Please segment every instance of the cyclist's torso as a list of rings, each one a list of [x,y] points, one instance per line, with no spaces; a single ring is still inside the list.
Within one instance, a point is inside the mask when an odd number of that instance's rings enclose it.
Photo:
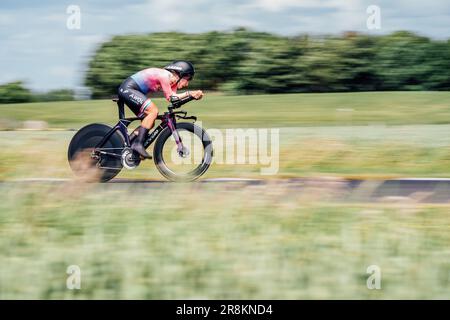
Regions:
[[[169,99],[172,94],[176,93],[177,85],[175,84],[171,86],[170,83],[170,77],[171,73],[165,69],[155,68],[148,68],[135,73],[131,77],[138,85],[141,91],[145,94],[149,92],[155,92],[161,90],[163,91],[166,98]]]

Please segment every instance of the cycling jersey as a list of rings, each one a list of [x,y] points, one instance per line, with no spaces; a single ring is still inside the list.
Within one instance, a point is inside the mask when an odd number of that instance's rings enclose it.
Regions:
[[[135,80],[141,90],[142,93],[146,94],[150,91],[151,92],[162,90],[167,100],[170,100],[170,96],[176,93],[177,85],[175,84],[171,86],[170,83],[170,79],[171,73],[165,69],[153,68],[147,68],[136,73],[131,76],[132,79]]]
[[[166,70],[157,68],[149,68],[140,71],[125,79],[119,88],[118,93],[119,97],[124,100],[125,104],[138,116],[142,116],[151,103],[151,99],[148,99],[146,95],[149,92],[154,92],[162,90],[166,99],[169,101],[171,96],[175,94],[177,89],[177,84],[170,86],[170,72]]]

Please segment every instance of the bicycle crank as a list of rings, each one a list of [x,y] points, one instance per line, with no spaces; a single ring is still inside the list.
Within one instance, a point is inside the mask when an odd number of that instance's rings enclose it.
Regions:
[[[134,169],[140,164],[141,160],[139,156],[140,155],[135,154],[131,148],[124,148],[121,155],[121,160],[123,167],[130,170]]]

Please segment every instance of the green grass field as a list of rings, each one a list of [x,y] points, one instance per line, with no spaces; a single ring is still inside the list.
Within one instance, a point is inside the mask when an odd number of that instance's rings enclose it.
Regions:
[[[296,191],[277,184],[268,187],[235,185],[231,186],[212,185],[170,184],[144,192],[131,186],[116,188],[92,184],[68,183],[53,185],[21,185],[17,188],[0,184],[0,299],[275,299],[421,299],[448,299],[450,295],[449,276],[450,260],[448,245],[450,241],[448,205],[386,204],[331,203],[326,200],[327,190],[303,190],[300,197]],[[71,264],[81,267],[81,290],[66,289],[67,269]],[[366,271],[371,264],[381,268],[381,290],[369,290],[365,284],[369,276]],[[314,194],[315,201],[304,194]]]
[[[258,127],[280,127],[378,125],[446,124],[450,124],[450,92],[372,92],[368,93],[295,94],[266,95],[244,96],[232,96],[206,95],[204,99],[187,104],[182,108],[199,117],[207,128]],[[107,100],[98,100],[94,101],[84,101],[20,104],[0,105],[1,118],[20,121],[27,120],[43,120],[48,122],[50,127],[78,129],[91,122],[103,122],[112,124],[117,122],[117,108],[114,102]],[[161,99],[154,99],[160,110],[164,111],[167,103]]]
[[[279,182],[281,178],[326,176],[379,178],[388,177],[450,177],[450,92],[390,92],[386,93],[315,94],[233,97],[212,95],[185,107],[201,119],[205,128],[272,128],[280,128],[279,172],[272,176],[260,176],[261,165],[232,165],[214,163],[204,177],[242,177],[272,179],[267,184],[252,186],[241,184],[168,184],[146,189],[133,185],[84,183],[69,181],[54,184],[13,182],[0,183],[0,299],[332,299],[446,299],[450,297],[449,280],[450,206],[406,202],[384,203],[354,203],[337,201],[331,197],[334,190],[317,185],[295,190]],[[66,159],[67,146],[75,131],[0,131],[0,180],[73,177]],[[0,123],[7,129],[31,119],[48,121],[50,128],[77,129],[91,122],[115,123],[117,117],[114,103],[107,101],[80,101],[46,104],[0,105]],[[120,178],[163,179],[148,160],[135,170],[121,172]],[[66,289],[67,269],[71,264],[81,267],[81,290]],[[369,290],[366,285],[370,264],[381,268],[381,290]],[[215,141],[216,157],[222,157],[228,150]]]
[[[450,134],[450,125],[426,125],[422,126],[378,127],[326,127],[280,128],[279,170],[275,175],[261,175],[261,170],[270,166],[257,163],[258,164],[226,164],[227,147],[219,143],[214,143],[215,151],[215,160],[204,177],[239,177],[265,179],[277,179],[287,177],[305,177],[334,176],[354,178],[437,177],[450,177]],[[0,156],[0,180],[38,177],[69,178],[74,177],[67,162],[67,148],[71,138],[76,133],[72,131],[2,131],[0,135],[0,143],[4,148]],[[155,179],[164,179],[155,168],[153,160],[143,162],[138,168],[130,171],[124,168],[118,178]]]
[[[206,176],[213,177],[227,177],[231,176],[269,178],[305,176],[335,175],[349,177],[392,177],[415,176],[450,177],[450,92],[379,92],[375,93],[306,94],[246,96],[233,97],[213,95],[187,105],[184,109],[194,111],[206,129],[220,129],[224,134],[226,128],[280,128],[279,167],[278,175],[261,177],[261,165],[231,165],[214,163]],[[0,141],[4,148],[0,157],[0,179],[19,177],[23,178],[39,176],[71,177],[66,158],[67,147],[74,132],[2,131],[0,135]],[[63,103],[0,105],[2,123],[17,123],[30,119],[47,121],[51,128],[78,128],[93,122],[115,123],[117,116],[116,106],[110,101],[78,101]],[[134,171],[123,171],[120,176],[127,178],[161,178],[151,161],[147,161]],[[225,159],[227,150],[220,142],[214,141],[216,159]],[[160,106],[164,105],[162,101],[158,100]]]

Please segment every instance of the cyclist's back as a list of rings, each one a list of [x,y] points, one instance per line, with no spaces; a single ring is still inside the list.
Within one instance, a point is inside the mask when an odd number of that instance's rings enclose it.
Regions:
[[[131,77],[138,85],[142,93],[146,94],[149,92],[156,92],[162,89],[167,100],[168,99],[175,93],[176,93],[177,87],[176,83],[171,86],[170,81],[170,77],[171,73],[165,69],[157,68],[148,68],[140,71],[132,75]]]

